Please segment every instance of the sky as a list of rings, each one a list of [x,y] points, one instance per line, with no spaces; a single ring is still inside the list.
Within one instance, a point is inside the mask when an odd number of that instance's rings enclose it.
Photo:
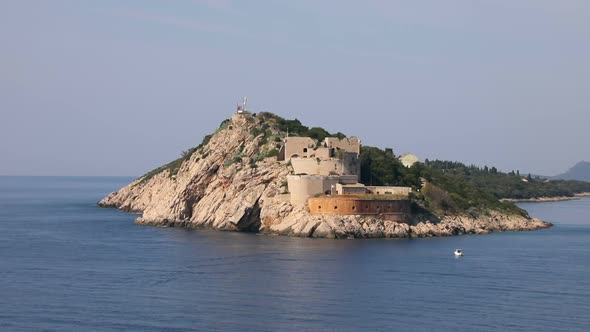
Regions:
[[[590,0],[411,0],[316,1],[152,0],[53,1],[0,0],[0,175],[139,175],[179,157],[182,150],[195,146],[235,111],[235,104],[247,95],[252,111],[269,111],[287,118],[296,118],[306,124],[361,137],[363,145],[393,148],[395,153],[413,152],[421,158],[443,159],[544,175],[558,175],[580,160],[590,160]]]

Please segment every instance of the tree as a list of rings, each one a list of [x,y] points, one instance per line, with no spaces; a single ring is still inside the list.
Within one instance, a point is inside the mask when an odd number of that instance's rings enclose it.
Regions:
[[[319,127],[313,127],[312,129],[311,127],[307,133],[307,136],[314,139],[318,141],[323,141],[326,137],[330,136],[330,133],[324,129]]]
[[[393,152],[393,149],[389,148],[385,148],[385,156],[389,158],[394,158],[395,156]]]

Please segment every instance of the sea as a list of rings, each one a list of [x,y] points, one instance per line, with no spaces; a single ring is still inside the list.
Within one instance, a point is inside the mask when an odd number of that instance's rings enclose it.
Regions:
[[[98,200],[133,180],[125,177],[0,177],[0,331],[585,331],[590,331],[590,198],[561,202],[519,204],[532,215],[555,224],[554,228],[529,232],[511,232],[438,238],[408,239],[339,240],[296,238],[242,233],[141,226],[134,224],[135,215],[96,206]],[[457,248],[463,249],[465,256],[457,258],[452,253]]]

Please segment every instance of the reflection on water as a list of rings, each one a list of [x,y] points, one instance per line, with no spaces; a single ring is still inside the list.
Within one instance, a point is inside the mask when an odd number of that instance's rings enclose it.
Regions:
[[[540,231],[411,240],[326,240],[277,237],[238,233],[145,227],[132,224],[135,216],[117,211],[97,208],[93,202],[130,180],[123,178],[0,178],[0,330],[96,330],[181,331],[213,329],[246,331],[353,330],[398,330],[581,331],[590,331],[590,280],[590,255],[589,198],[580,201],[521,205],[533,215],[554,222],[557,227]],[[453,255],[454,248],[462,248],[466,256],[456,259]]]

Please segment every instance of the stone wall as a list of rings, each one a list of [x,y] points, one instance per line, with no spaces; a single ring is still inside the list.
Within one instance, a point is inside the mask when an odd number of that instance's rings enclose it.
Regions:
[[[293,168],[295,174],[320,175],[324,175],[324,176],[341,174],[343,170],[343,164],[341,160],[320,160],[305,158],[292,158],[291,161]]]
[[[336,137],[327,137],[324,141],[327,147],[332,148],[338,148],[346,152],[360,154],[360,141],[357,137],[353,137],[340,139]]]
[[[360,160],[355,156],[351,154],[346,154],[344,159],[336,159],[320,160],[313,158],[292,158],[291,162],[295,174],[320,175],[328,176],[329,175],[356,175],[360,174]]]
[[[335,196],[325,196],[310,198],[308,202],[311,215],[356,215],[377,216],[383,219],[405,222],[410,214],[410,204],[409,200],[399,199],[368,199],[353,195],[339,195]]]
[[[319,194],[331,193],[332,186],[335,187],[339,180],[339,177],[332,177],[312,175],[287,175],[287,180],[291,204],[295,206],[301,205],[305,205],[308,199]]]
[[[323,147],[317,147],[319,148],[308,150],[307,158],[319,158],[323,160],[329,159],[334,157],[334,149]]]
[[[360,141],[357,137],[345,138],[341,140],[335,137],[327,137],[320,146],[316,146],[316,141],[308,137],[286,137],[279,153],[279,160],[288,160],[294,157],[317,158],[324,160],[330,159],[335,157],[337,151],[341,151],[342,154],[353,154],[357,159],[360,152]]]
[[[316,147],[316,144],[314,140],[308,137],[286,137],[284,141],[284,151],[283,160],[288,160],[294,156],[299,157],[308,156],[308,152]]]
[[[387,195],[407,196],[411,193],[411,188],[409,187],[405,187],[383,186],[368,186],[366,187],[372,194]]]
[[[348,185],[340,183],[336,185],[336,191],[338,195],[346,195],[355,194],[353,195],[365,194],[367,193],[367,189],[364,185],[360,184],[348,184]]]
[[[346,175],[355,175],[360,176],[361,169],[361,165],[360,160],[358,157],[358,154],[354,153],[346,153],[342,156],[343,170],[341,174]]]
[[[344,184],[342,185],[351,184],[356,184],[358,181],[358,176],[356,175],[340,175],[339,178],[339,183]]]

